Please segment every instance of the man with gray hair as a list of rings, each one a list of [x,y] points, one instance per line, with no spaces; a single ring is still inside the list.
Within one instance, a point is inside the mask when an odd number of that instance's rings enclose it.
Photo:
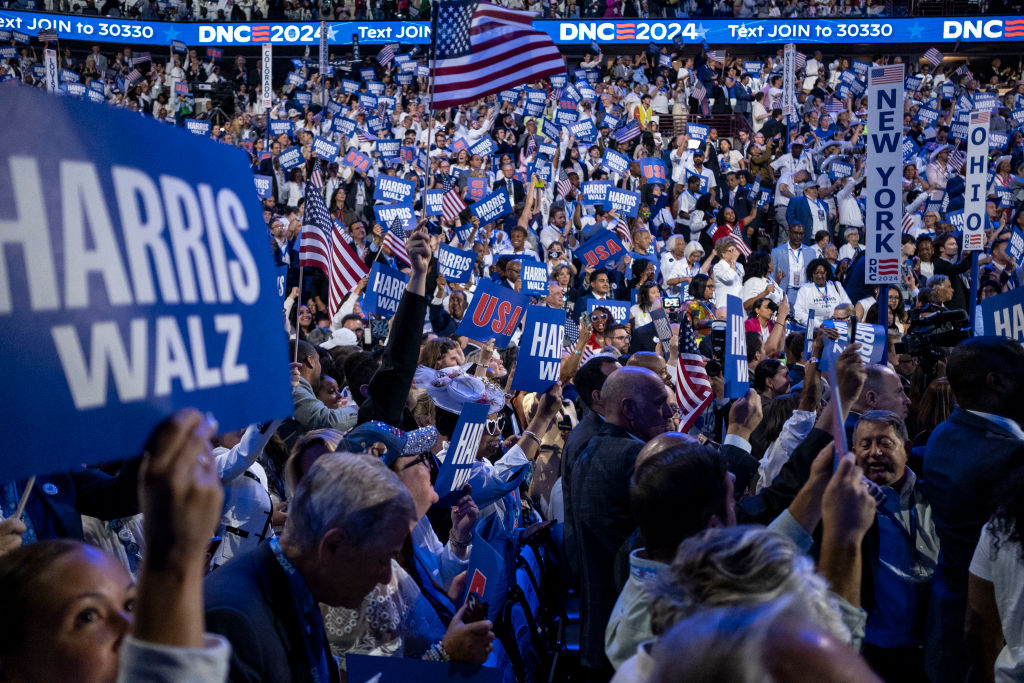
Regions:
[[[863,655],[884,680],[925,681],[922,634],[927,610],[930,585],[936,569],[940,545],[931,510],[914,473],[907,465],[908,434],[902,418],[890,410],[867,410],[857,422],[851,445],[864,476],[883,490],[887,497],[878,507],[875,523],[865,537],[866,590],[862,601],[868,614]]]
[[[357,609],[377,584],[390,582],[391,559],[399,553],[416,519],[413,501],[406,487],[378,458],[348,453],[328,453],[321,456],[301,480],[289,504],[289,515],[282,535],[229,562],[205,579],[206,628],[223,635],[232,643],[230,681],[339,681],[338,669],[329,650],[319,603]]]

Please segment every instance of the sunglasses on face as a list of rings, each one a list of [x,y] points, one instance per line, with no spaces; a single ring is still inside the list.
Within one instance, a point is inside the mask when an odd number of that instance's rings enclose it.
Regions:
[[[486,430],[489,435],[494,435],[500,433],[504,427],[505,421],[504,416],[500,416],[495,419],[488,419],[486,422]]]
[[[593,313],[590,317],[592,321],[601,320],[607,319],[607,314],[603,313]]]

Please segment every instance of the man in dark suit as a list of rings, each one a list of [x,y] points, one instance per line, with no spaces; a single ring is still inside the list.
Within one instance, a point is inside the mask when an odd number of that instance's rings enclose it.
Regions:
[[[1024,356],[1024,351],[1018,343],[998,337],[977,337],[961,343],[950,355],[946,373],[958,404],[948,419],[935,428],[925,448],[923,481],[925,494],[930,503],[941,544],[941,553],[933,587],[926,651],[927,672],[933,681],[965,681],[969,660],[964,641],[964,625],[967,608],[968,569],[983,526],[991,515],[992,492],[1004,481],[1011,479],[1024,462]]]
[[[729,171],[725,176],[725,185],[719,185],[715,188],[718,203],[722,206],[728,206],[733,208],[737,220],[741,220],[750,215],[752,204],[749,198],[747,189],[740,185],[738,174],[734,171]]]
[[[511,163],[507,163],[502,166],[501,173],[496,179],[493,185],[492,189],[497,190],[501,187],[506,187],[513,204],[516,205],[525,202],[526,195],[524,186],[522,182],[514,178],[515,169]]]
[[[357,610],[375,585],[391,581],[391,558],[399,553],[417,514],[409,490],[380,460],[367,456],[327,453],[318,459],[296,487],[283,534],[230,561],[207,578],[204,587],[206,629],[225,636],[232,644],[230,681],[339,681],[339,674],[330,651],[320,611],[320,603]],[[322,449],[324,442],[315,440],[310,444]]]

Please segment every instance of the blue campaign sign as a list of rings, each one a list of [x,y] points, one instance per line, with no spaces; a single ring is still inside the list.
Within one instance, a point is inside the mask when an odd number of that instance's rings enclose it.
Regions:
[[[544,103],[526,102],[524,109],[525,116],[532,116],[537,117],[543,115],[544,111]]]
[[[411,202],[416,189],[417,184],[413,181],[404,179],[397,176],[383,175],[377,176],[373,197],[376,200],[382,200],[386,202]]]
[[[355,149],[349,149],[343,158],[342,163],[347,166],[353,167],[357,171],[364,174],[368,172],[372,164],[372,160],[368,157]]]
[[[316,136],[313,141],[312,150],[314,154],[330,164],[336,162],[340,151],[339,145],[326,138]]]
[[[599,205],[604,206],[608,201],[608,195],[609,191],[612,187],[611,181],[587,181],[582,183],[583,199],[583,203],[587,205]]]
[[[477,255],[472,251],[462,250],[443,244],[438,249],[438,274],[445,278],[447,282],[464,284],[469,282]]]
[[[601,164],[609,173],[617,174],[621,176],[625,175],[628,171],[630,163],[630,159],[625,155],[610,149],[606,149],[602,159]]]
[[[376,315],[388,318],[392,317],[397,310],[400,301],[410,280],[409,276],[378,261],[374,263],[368,276],[366,291],[361,308],[366,315]]]
[[[305,85],[305,79],[300,73],[294,72],[289,72],[286,78],[286,82],[290,85],[300,88]]]
[[[828,172],[828,176],[833,182],[838,179],[841,178],[851,177],[853,173],[853,166],[850,162],[834,161],[829,165]]]
[[[1017,228],[1013,228],[1006,250],[1008,255],[1012,257],[1016,263],[1020,264],[1024,255],[1024,232]]]
[[[570,132],[576,139],[589,144],[594,142],[596,138],[597,132],[591,119],[587,118],[570,125]]]
[[[16,479],[111,461],[139,453],[154,426],[176,409],[191,406],[214,413],[223,432],[292,412],[286,364],[267,361],[286,352],[286,340],[277,321],[280,309],[259,201],[254,196],[248,159],[244,152],[125,111],[76,100],[59,100],[32,88],[11,88],[0,99],[0,117],[17,132],[0,149],[0,167],[10,170],[0,183],[0,204],[5,208],[6,242],[20,244],[18,252],[8,251],[5,276],[0,279],[0,349],[6,358],[3,429],[10,448],[2,458],[4,477]],[[52,432],[56,423],[72,448],[33,448],[41,434]],[[146,140],[146,145],[109,145],[111,139]]]
[[[354,654],[346,654],[346,671],[351,680],[378,683],[407,683],[412,680],[418,683],[501,683],[502,678],[500,670],[496,668],[451,662],[436,662],[408,657],[391,657]]]
[[[484,343],[494,338],[496,348],[506,348],[522,317],[529,302],[528,296],[499,285],[488,279],[481,279],[467,312],[456,330],[457,335],[466,336],[476,342]]]
[[[278,136],[283,134],[291,136],[294,130],[294,125],[292,121],[288,120],[272,120],[270,123],[270,132],[272,136]]]
[[[612,130],[616,130],[620,126],[621,122],[620,118],[616,116],[606,113],[602,119],[599,127],[607,127]]]
[[[381,139],[376,141],[376,151],[385,159],[399,158],[400,154],[401,141],[394,139]]]
[[[493,140],[490,136],[486,136],[472,145],[469,149],[470,153],[474,155],[478,155],[482,157],[487,157],[492,155],[498,150]]]
[[[1024,342],[1024,288],[1015,288],[1005,293],[984,299],[979,303],[982,313],[983,328],[985,335],[1005,337],[1020,342]]]
[[[309,107],[312,103],[312,94],[308,92],[302,91],[298,91],[293,93],[293,97],[295,102],[304,107]]]
[[[348,136],[352,136],[355,132],[357,124],[354,120],[341,116],[335,116],[332,120],[332,127],[335,132]]]
[[[408,232],[412,230],[414,226],[415,215],[412,203],[406,202],[386,205],[378,204],[373,207],[376,222],[385,227],[390,227],[396,218],[402,221],[403,229]]]
[[[496,191],[480,200],[474,203],[469,207],[472,214],[479,219],[481,224],[486,224],[512,212],[512,205],[506,188],[503,186]]]
[[[645,158],[640,160],[641,171],[647,183],[655,184],[666,185],[668,176],[666,166],[662,160],[655,158]]]
[[[566,318],[563,310],[543,306],[529,306],[527,310],[522,344],[516,362],[516,369],[510,389],[514,391],[545,392],[558,380],[562,357],[562,343]]]
[[[750,385],[749,378],[745,332],[745,316],[741,298],[730,294],[727,298],[727,333],[726,356],[724,366],[725,391],[728,398],[739,399],[746,395]]]
[[[552,158],[556,154],[558,146],[555,142],[549,141],[543,141],[538,146],[538,155],[542,155],[548,158]]]
[[[428,190],[425,193],[425,215],[430,216],[434,216],[441,215],[443,206],[443,196],[446,192],[442,189]]]
[[[360,87],[360,83],[358,81],[347,79],[342,79],[341,84],[342,89],[344,93],[349,94],[353,94],[359,91]]]
[[[989,132],[989,139],[988,146],[990,150],[997,150],[1001,151],[1005,149],[1009,141],[1008,133],[1004,132]]]
[[[637,217],[641,200],[640,193],[613,187],[608,189],[607,198],[607,202],[611,209],[615,209],[621,215],[632,217]]]
[[[743,66],[744,72],[752,76],[756,76],[760,74],[763,64],[761,61],[744,61]]]
[[[923,106],[918,109],[915,118],[924,124],[929,126],[935,123],[941,114],[936,108]]]
[[[521,268],[520,279],[522,283],[522,292],[534,296],[543,296],[548,293],[547,289],[548,275],[546,265],[537,261],[527,258],[521,258]]]
[[[608,299],[599,299],[592,297],[588,297],[586,301],[588,314],[592,314],[596,308],[601,307],[608,309],[612,314],[612,318],[615,323],[625,324],[629,322],[630,302]]]
[[[508,102],[513,104],[517,104],[519,100],[519,92],[514,90],[506,90],[499,93],[499,101],[504,102]]]
[[[272,177],[263,175],[254,175],[254,182],[258,196],[262,199],[272,198]]]
[[[1010,113],[1010,116],[1015,126],[1024,126],[1024,107],[1014,108]]]
[[[377,97],[368,93],[363,93],[358,95],[358,105],[369,111],[375,110],[377,106]]]
[[[626,251],[620,239],[608,229],[603,228],[595,232],[593,237],[575,250],[577,256],[585,266],[601,267],[615,262],[624,255]]]
[[[381,97],[385,91],[385,85],[382,83],[377,81],[367,80],[367,90],[372,94],[378,97],[378,104],[380,103]],[[372,70],[362,70],[364,71],[360,72],[364,74],[368,71],[372,74]]]
[[[282,152],[278,157],[278,162],[282,169],[289,171],[303,165],[306,160],[302,154],[301,149],[297,147],[292,147]]]
[[[690,138],[702,142],[708,139],[710,131],[709,126],[703,124],[691,123],[687,123],[687,133]]]
[[[211,122],[206,120],[185,119],[186,129],[190,132],[197,135],[209,135],[211,130]]]
[[[555,123],[562,127],[566,127],[570,126],[578,120],[578,112],[574,109],[558,109],[555,114]]]
[[[540,120],[539,129],[540,134],[549,139],[557,143],[560,138],[560,129],[553,122],[546,118]]]

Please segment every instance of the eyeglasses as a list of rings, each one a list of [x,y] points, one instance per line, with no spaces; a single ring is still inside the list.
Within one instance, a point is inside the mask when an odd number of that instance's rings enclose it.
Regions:
[[[607,319],[607,314],[599,312],[593,313],[590,317],[592,321]]]
[[[486,422],[486,430],[489,435],[494,435],[502,431],[505,424],[505,420],[504,416],[500,416],[495,419],[488,419]]]
[[[402,470],[403,471],[418,465],[423,464],[429,469],[431,469],[431,465],[430,461],[432,456],[429,452],[425,452],[416,456],[414,460],[403,467]]]

